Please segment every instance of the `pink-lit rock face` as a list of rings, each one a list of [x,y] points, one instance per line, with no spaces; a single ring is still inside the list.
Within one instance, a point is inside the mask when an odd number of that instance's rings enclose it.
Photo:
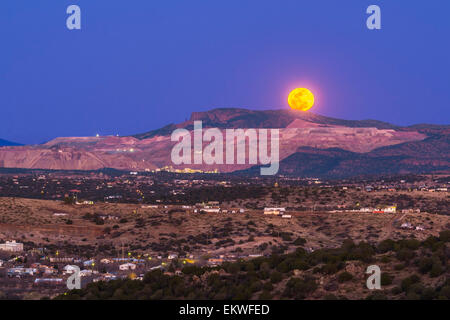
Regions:
[[[218,109],[208,112],[194,113],[189,121],[171,127],[132,137],[80,137],[58,138],[41,145],[0,148],[0,167],[12,168],[84,170],[93,170],[107,167],[126,170],[152,170],[166,166],[197,169],[208,171],[216,169],[221,172],[229,172],[252,167],[247,160],[245,165],[173,165],[171,159],[171,151],[175,143],[171,141],[170,134],[176,128],[185,128],[192,130],[193,120],[202,120],[205,127],[220,127],[223,133],[226,128],[280,128],[280,161],[293,154],[301,147],[309,147],[319,149],[337,148],[358,153],[366,153],[381,147],[396,145],[404,143],[424,140],[427,136],[414,130],[408,130],[377,121],[349,121],[323,117],[310,113],[293,113],[287,110],[269,111],[251,111],[243,109]]]

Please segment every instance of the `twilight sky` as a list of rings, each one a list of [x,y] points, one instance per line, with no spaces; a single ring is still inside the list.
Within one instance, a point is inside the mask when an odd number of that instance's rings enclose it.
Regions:
[[[143,132],[189,118],[191,112],[207,110],[217,107],[243,107],[253,109],[286,109],[288,92],[295,87],[308,87],[316,96],[316,106],[310,111],[329,116],[350,119],[376,119],[404,125],[424,122],[442,124],[450,124],[450,0],[421,1],[345,0],[279,0],[151,0],[116,1],[98,0],[0,0],[0,138],[25,143],[40,143],[58,136],[89,136],[97,133],[126,135]],[[371,4],[378,4],[382,11],[382,30],[372,32],[366,28],[366,8]],[[82,12],[82,30],[69,31],[66,27],[66,7],[71,4],[80,5]]]

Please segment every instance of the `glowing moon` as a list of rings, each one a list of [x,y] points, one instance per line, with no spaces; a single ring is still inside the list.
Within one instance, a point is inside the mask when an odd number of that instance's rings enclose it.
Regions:
[[[293,109],[298,110],[306,111],[310,109],[314,104],[314,96],[311,91],[305,88],[296,88],[289,94],[288,101],[289,106]]]

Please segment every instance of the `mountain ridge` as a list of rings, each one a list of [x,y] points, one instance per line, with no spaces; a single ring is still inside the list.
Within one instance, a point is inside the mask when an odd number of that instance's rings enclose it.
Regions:
[[[450,126],[420,124],[407,127],[403,127],[376,120],[347,120],[328,117],[312,113],[289,110],[255,110],[227,108],[217,108],[209,111],[193,112],[189,120],[176,124],[169,124],[161,128],[132,136],[69,137],[63,138],[56,138],[42,145],[24,146],[8,146],[0,148],[0,167],[9,168],[49,169],[60,170],[97,170],[105,167],[120,170],[149,171],[168,166],[183,170],[187,168],[206,171],[233,172],[252,172],[254,166],[249,164],[247,151],[244,155],[246,164],[218,165],[197,164],[174,165],[171,160],[171,151],[176,142],[171,140],[171,133],[178,128],[193,130],[194,121],[202,121],[203,128],[216,127],[224,134],[226,128],[278,128],[280,135],[280,174],[290,174],[302,176],[314,174],[319,177],[347,176],[356,174],[391,173],[418,173],[450,170]]]
[[[3,146],[22,146],[22,144],[6,140],[2,139],[0,139],[0,147]]]
[[[202,121],[203,127],[232,128],[282,128],[288,126],[294,119],[299,119],[313,123],[328,125],[340,125],[350,127],[373,127],[379,129],[393,129],[408,128],[395,125],[382,121],[369,119],[365,120],[346,120],[324,116],[307,111],[307,112],[283,109],[265,110],[252,110],[241,108],[216,108],[208,111],[196,112],[192,112],[190,119],[179,124],[169,124],[161,128],[139,134],[131,135],[139,139],[150,138],[159,135],[165,135],[170,133],[177,128],[183,128],[192,130],[194,121]]]

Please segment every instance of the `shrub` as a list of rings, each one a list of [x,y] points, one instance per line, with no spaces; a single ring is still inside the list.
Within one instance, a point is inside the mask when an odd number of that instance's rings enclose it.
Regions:
[[[411,276],[404,279],[401,283],[401,287],[404,292],[407,292],[412,285],[420,282],[420,277],[417,275],[415,274]]]
[[[399,271],[404,269],[405,268],[405,264],[401,263],[400,264],[396,264],[394,267],[395,270]]]
[[[271,273],[270,278],[271,282],[273,283],[277,283],[281,281],[283,277],[281,273],[277,271],[275,271]]]
[[[377,248],[378,252],[383,253],[394,250],[395,242],[392,240],[390,239],[386,239],[388,240],[384,240],[379,243]]]
[[[283,295],[290,298],[299,299],[305,299],[309,294],[313,292],[317,289],[317,285],[315,279],[315,278],[308,276],[302,279],[298,278],[292,278],[287,282],[285,290]]]
[[[342,283],[345,282],[349,281],[353,279],[353,275],[350,273],[346,271],[343,272],[338,275],[338,282]]]
[[[397,258],[402,261],[408,261],[415,257],[415,252],[409,249],[403,248],[404,249],[400,249],[397,253]]]
[[[392,276],[387,273],[382,272],[381,277],[381,285],[383,286],[387,286],[392,284],[393,278]]]
[[[419,271],[423,274],[424,274],[428,273],[431,269],[433,265],[433,260],[430,258],[424,257],[426,258],[422,258],[418,261],[418,265]]]
[[[259,299],[262,300],[271,300],[272,298],[272,294],[268,291],[265,290],[260,294]]]
[[[450,242],[450,230],[447,230],[443,231],[439,233],[439,237],[440,241],[446,242]]]
[[[292,243],[295,245],[304,245],[306,242],[307,241],[303,238],[299,237]]]
[[[440,261],[438,260],[434,260],[433,263],[432,267],[430,271],[430,277],[436,277],[442,274],[444,271],[443,267]]]

